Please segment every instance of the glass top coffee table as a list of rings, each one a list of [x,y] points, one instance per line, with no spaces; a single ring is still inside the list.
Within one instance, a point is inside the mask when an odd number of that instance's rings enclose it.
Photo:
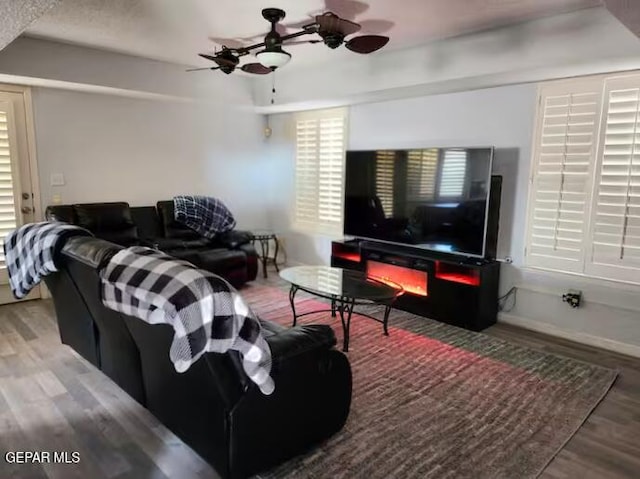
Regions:
[[[293,325],[295,326],[299,317],[324,311],[330,311],[334,318],[337,312],[340,316],[344,334],[343,351],[347,352],[349,345],[349,334],[351,318],[355,306],[362,305],[380,304],[385,307],[384,316],[382,320],[361,312],[355,313],[382,323],[384,334],[388,336],[388,320],[390,311],[395,300],[405,292],[400,285],[368,277],[364,273],[326,266],[298,266],[285,269],[280,272],[281,277],[291,284],[289,298],[293,315]],[[295,306],[295,295],[300,290],[331,301],[331,309],[319,310],[297,314]]]

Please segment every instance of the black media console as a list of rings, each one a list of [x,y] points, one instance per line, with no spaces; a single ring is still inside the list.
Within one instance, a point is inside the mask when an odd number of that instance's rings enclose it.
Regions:
[[[332,242],[332,251],[331,262],[332,266],[362,271],[371,276],[401,284],[406,293],[397,299],[395,307],[426,317],[476,331],[482,330],[496,323],[498,308],[498,295],[500,264],[496,261],[471,258],[464,258],[411,248],[376,242],[359,240]]]

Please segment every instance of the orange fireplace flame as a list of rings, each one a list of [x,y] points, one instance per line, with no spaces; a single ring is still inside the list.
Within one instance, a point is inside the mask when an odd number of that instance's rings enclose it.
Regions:
[[[367,275],[378,280],[394,286],[401,285],[406,292],[422,296],[428,296],[427,281],[427,274],[425,271],[415,270],[410,268],[373,261],[367,261]]]

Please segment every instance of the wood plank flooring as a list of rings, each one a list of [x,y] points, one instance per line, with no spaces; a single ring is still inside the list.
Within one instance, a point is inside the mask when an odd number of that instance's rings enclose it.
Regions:
[[[206,479],[219,477],[211,467],[103,374],[68,347],[60,343],[51,301],[31,301],[0,307],[0,478],[101,479],[191,478]],[[7,451],[63,451],[80,453],[80,461],[76,464],[10,464],[6,459]]]
[[[217,478],[213,469],[154,418],[149,412],[130,398],[105,376],[70,349],[60,343],[52,303],[48,301],[31,301],[0,307],[0,478],[123,478]],[[488,329],[489,334],[522,345],[617,369],[621,373],[612,389],[595,411],[542,474],[544,479],[587,478],[640,478],[640,360],[501,324]],[[77,451],[81,461],[76,464],[14,464],[6,462],[7,451]],[[267,281],[276,285],[275,272]]]

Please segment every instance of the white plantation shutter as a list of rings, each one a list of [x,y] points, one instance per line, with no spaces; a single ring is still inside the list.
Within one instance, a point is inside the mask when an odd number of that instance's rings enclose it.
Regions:
[[[591,246],[590,253],[586,263],[586,272],[593,275],[640,282],[640,75],[605,80],[604,104],[602,122],[590,232]]]
[[[296,141],[297,145],[296,156],[296,191],[295,216],[296,222],[303,223],[312,222],[317,219],[318,178],[318,139],[317,135],[318,125],[318,120],[301,120],[296,123]]]
[[[585,236],[588,229],[588,216],[591,197],[591,180],[596,151],[599,113],[601,108],[601,80],[561,82],[543,86],[540,90],[530,189],[528,233],[526,251],[527,265],[571,272],[583,272],[585,251],[584,246]]]
[[[294,222],[297,228],[308,231],[340,233],[342,229],[344,160],[346,140],[346,110],[342,109],[308,112],[297,115],[296,122],[296,196]]]
[[[437,170],[438,168],[438,154],[439,150],[435,148],[429,149],[409,150],[407,160],[407,198],[411,201],[418,201],[433,200],[435,195]]]
[[[467,151],[460,149],[446,149],[444,152],[444,157],[438,193],[440,197],[451,197],[453,198],[462,196],[464,189],[467,166]]]
[[[392,151],[376,151],[376,194],[380,200],[386,217],[393,217],[394,195],[394,185],[395,153]]]
[[[15,229],[18,223],[18,217],[16,211],[16,204],[12,174],[12,158],[15,154],[14,145],[10,144],[10,120],[11,110],[8,103],[0,102],[0,242],[3,242],[8,233]],[[6,268],[4,253],[3,248],[0,247],[0,269]]]
[[[320,223],[340,227],[342,226],[343,182],[345,147],[345,120],[343,115],[329,118],[320,118],[319,123],[319,190],[318,215]]]

